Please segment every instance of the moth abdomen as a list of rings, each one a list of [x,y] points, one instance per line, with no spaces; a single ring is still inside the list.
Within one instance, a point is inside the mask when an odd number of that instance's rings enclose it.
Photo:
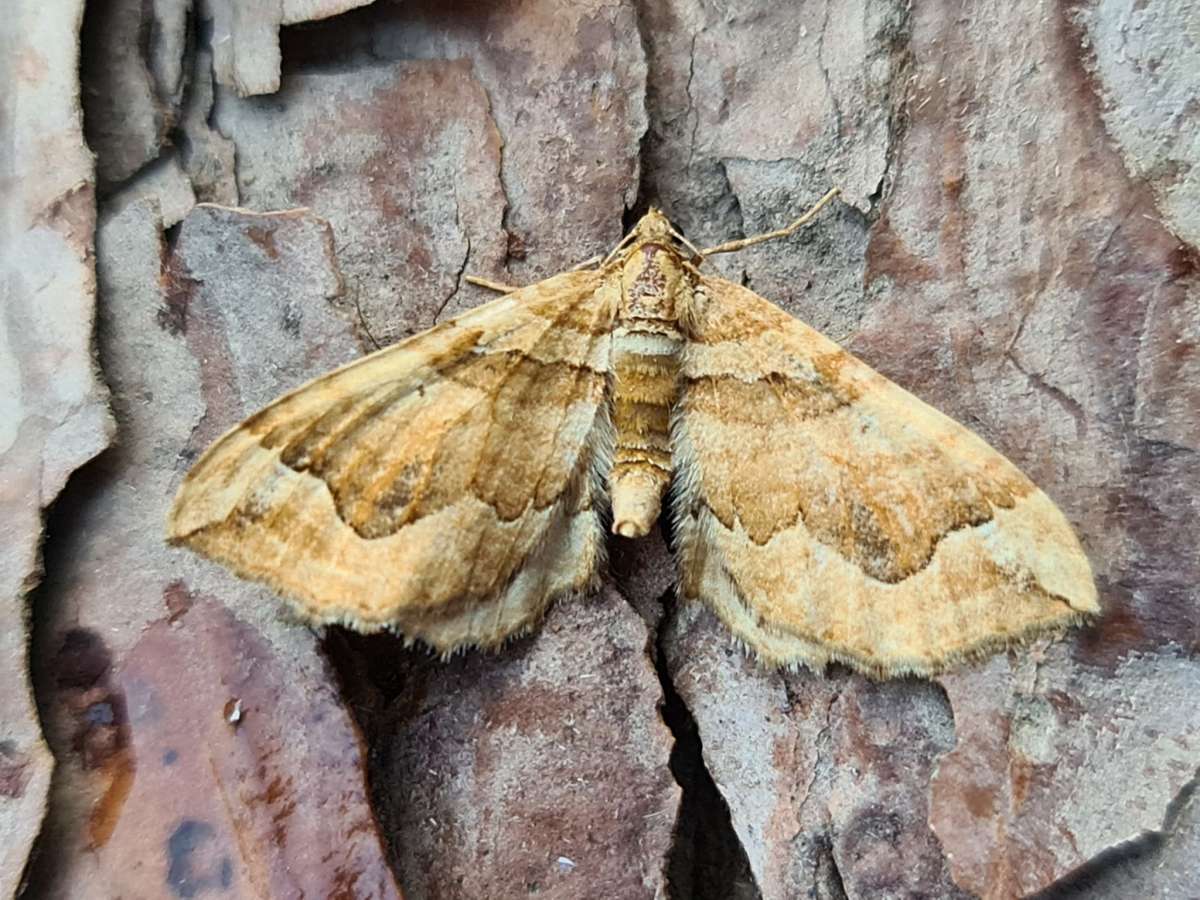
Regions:
[[[609,480],[613,511],[613,532],[628,537],[640,537],[647,533],[658,517],[662,497],[671,479],[673,468],[670,444],[670,418],[679,390],[679,354],[685,340],[668,320],[659,319],[649,326],[642,322],[623,322],[614,336],[614,371],[613,422],[616,434],[616,446]]]

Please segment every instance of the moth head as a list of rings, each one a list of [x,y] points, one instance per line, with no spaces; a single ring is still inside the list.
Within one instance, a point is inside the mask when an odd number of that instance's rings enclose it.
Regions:
[[[657,208],[651,207],[649,211],[640,219],[635,228],[635,240],[640,243],[649,241],[660,242],[668,242],[673,235],[674,230],[666,216]]]

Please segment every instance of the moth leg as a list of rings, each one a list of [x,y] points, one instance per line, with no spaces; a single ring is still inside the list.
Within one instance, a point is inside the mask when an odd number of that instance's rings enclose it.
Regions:
[[[503,294],[507,294],[517,291],[520,287],[507,284],[476,276],[467,275],[464,280],[473,285]],[[598,265],[602,260],[601,255],[596,255],[574,266],[567,271],[574,272],[592,268]]]
[[[747,238],[730,241],[701,251],[702,258],[720,253],[735,252],[763,242],[789,236],[808,222],[829,202],[840,193],[840,188],[834,187],[828,192],[811,208],[799,218],[784,228]]]
[[[579,271],[595,267],[601,262],[603,257],[598,254],[574,266],[567,271]]]
[[[464,280],[473,285],[504,294],[512,293],[520,289],[519,287],[506,284],[475,276],[467,275]]]

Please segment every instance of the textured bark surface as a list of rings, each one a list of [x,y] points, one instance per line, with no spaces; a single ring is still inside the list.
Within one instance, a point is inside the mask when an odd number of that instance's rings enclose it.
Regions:
[[[32,896],[655,897],[1194,897],[1199,895],[1200,660],[1200,385],[1198,55],[1189,3],[1163,0],[972,8],[885,0],[821,0],[803,4],[660,2],[149,3],[31,6],[3,35],[4,335],[0,364],[4,542],[0,712],[0,893]],[[488,299],[464,275],[525,283],[606,251],[652,202],[700,245],[785,224],[834,182],[847,200],[796,237],[712,261],[716,267],[843,343],[884,374],[980,433],[1046,490],[1076,527],[1097,573],[1104,617],[1066,642],[1010,653],[928,682],[761,670],[739,652],[708,612],[675,604],[668,540],[612,541],[609,585],[593,599],[555,609],[538,635],[445,664],[388,636],[317,635],[289,621],[271,596],[161,542],[165,506],[191,460],[218,433],[292,385]],[[115,445],[73,479],[48,518],[44,580],[29,603],[37,710],[58,766],[54,780],[26,689],[25,596],[37,578],[42,515],[73,471],[108,443],[107,412],[91,359],[93,287],[99,308],[96,342],[117,428]],[[97,218],[77,104],[77,73],[101,200]]]
[[[0,872],[0,895],[11,896],[17,889],[44,811],[53,763],[40,731],[29,675],[28,595],[42,577],[43,513],[63,489],[70,474],[107,445],[113,428],[91,350],[96,281],[93,260],[95,214],[93,164],[83,139],[78,79],[78,35],[83,3],[66,1],[46,4],[18,3],[6,9],[0,29],[0,184]]]
[[[140,200],[101,220],[97,236],[100,307],[98,343],[121,439],[55,511],[45,584],[38,598],[37,671],[44,727],[59,763],[33,881],[38,896],[75,897],[86,884],[100,896],[195,896],[211,889],[251,896],[332,895],[351,888],[370,896],[400,896],[378,836],[365,782],[366,749],[313,634],[278,619],[260,593],[165,547],[160,537],[177,470],[219,433],[293,380],[352,358],[357,348],[327,300],[341,289],[328,224],[306,212],[254,215],[210,207],[194,207],[167,249],[154,201]],[[294,348],[263,367],[255,348],[267,344]],[[248,286],[257,302],[241,302]]]
[[[517,640],[499,656],[474,654],[445,663],[375,645],[377,667],[391,669],[401,686],[377,724],[376,740],[381,753],[375,779],[378,810],[392,837],[392,857],[406,897],[590,896],[602,886],[605,895],[620,897],[655,896],[664,892],[665,867],[680,794],[666,763],[671,738],[654,704],[660,687],[647,651],[649,634],[644,623],[616,591],[608,589],[592,599],[555,607],[537,638]],[[378,640],[357,641],[368,648]]]

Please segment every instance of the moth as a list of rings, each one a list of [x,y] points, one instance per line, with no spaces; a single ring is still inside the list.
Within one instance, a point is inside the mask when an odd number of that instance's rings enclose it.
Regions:
[[[821,668],[836,660],[874,677],[935,674],[948,666],[1085,620],[1099,609],[1090,566],[1064,514],[1026,476],[979,437],[883,377],[828,339],[744,287],[699,271],[705,257],[793,233],[835,195],[836,188],[803,217],[780,231],[699,251],[652,209],[605,260],[520,289],[312,381],[277,400],[216,440],[184,478],[168,518],[168,537],[289,598],[307,622],[395,632],[447,654],[470,646],[493,647],[534,627],[555,600],[592,591],[605,561],[607,530],[629,539],[646,536],[667,504],[681,598],[703,603],[766,664]]]

